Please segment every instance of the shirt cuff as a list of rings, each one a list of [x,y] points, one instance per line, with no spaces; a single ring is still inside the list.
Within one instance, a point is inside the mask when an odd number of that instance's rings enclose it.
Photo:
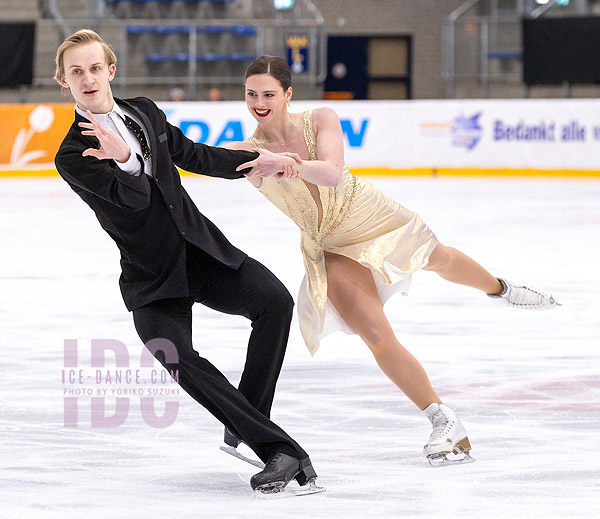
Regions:
[[[142,171],[142,167],[140,162],[136,154],[131,150],[129,159],[124,163],[119,162],[115,159],[113,159],[116,164],[121,170],[130,175],[135,176],[139,176]]]

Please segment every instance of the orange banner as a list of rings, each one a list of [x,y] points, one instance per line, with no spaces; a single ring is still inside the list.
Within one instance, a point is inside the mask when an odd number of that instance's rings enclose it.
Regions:
[[[0,174],[17,171],[28,172],[43,171],[54,172],[54,157],[61,143],[74,119],[74,103],[62,104],[35,104],[0,104]]]

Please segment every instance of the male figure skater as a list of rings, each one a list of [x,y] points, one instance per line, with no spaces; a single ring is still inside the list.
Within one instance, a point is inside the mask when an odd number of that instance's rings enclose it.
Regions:
[[[236,172],[236,167],[258,157],[260,171],[268,176],[278,173],[277,166],[267,155],[212,147],[192,142],[177,128],[168,123],[165,116],[150,99],[140,97],[127,100],[113,99],[110,83],[116,73],[116,55],[100,36],[91,30],[80,30],[65,40],[57,50],[55,79],[62,87],[69,89],[76,102],[75,119],[54,159],[58,172],[95,213],[101,225],[116,243],[121,253],[120,287],[127,308],[132,311],[136,330],[145,344],[154,339],[167,339],[175,345],[179,359],[174,364],[160,349],[152,353],[169,371],[179,370],[179,382],[183,389],[225,425],[229,444],[244,441],[267,465],[251,479],[251,488],[265,492],[279,491],[294,478],[301,485],[314,482],[316,475],[306,452],[284,431],[269,419],[274,392],[286,348],[292,312],[293,300],[281,282],[262,265],[231,245],[215,225],[202,215],[182,186],[176,165],[191,172],[231,179],[239,178],[249,171]],[[238,390],[207,360],[199,356],[192,346],[192,306],[195,301],[219,311],[246,317],[253,322],[245,366]]]

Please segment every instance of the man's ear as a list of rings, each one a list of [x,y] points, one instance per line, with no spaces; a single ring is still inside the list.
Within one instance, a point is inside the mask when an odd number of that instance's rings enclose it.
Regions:
[[[65,76],[60,76],[59,78],[59,82],[62,87],[68,89],[70,88],[68,84],[65,79]]]
[[[116,72],[116,66],[115,64],[111,64],[108,68],[109,72],[109,81],[111,81],[114,79]]]

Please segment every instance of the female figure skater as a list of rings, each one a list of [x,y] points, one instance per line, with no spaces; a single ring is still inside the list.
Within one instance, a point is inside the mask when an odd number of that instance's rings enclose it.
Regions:
[[[344,164],[343,136],[338,116],[332,109],[324,107],[302,113],[288,113],[288,101],[292,98],[291,72],[283,58],[264,55],[254,61],[246,70],[245,99],[249,110],[258,123],[255,133],[247,141],[230,143],[229,148],[248,149],[281,158],[281,174],[264,178],[257,166],[246,177],[267,198],[294,221],[301,228],[301,245],[306,273],[300,291],[297,307],[302,335],[311,353],[315,353],[319,346],[319,338],[329,331],[326,321],[337,321],[338,328],[358,334],[371,350],[380,368],[424,413],[433,424],[433,432],[423,451],[432,465],[472,461],[469,452],[471,447],[464,427],[450,408],[443,404],[433,388],[423,367],[397,339],[383,311],[383,304],[394,291],[405,291],[411,274],[420,269],[433,271],[446,280],[479,289],[488,295],[517,308],[548,309],[558,304],[550,294],[494,277],[478,263],[458,250],[440,243],[418,215],[385,196],[368,182],[352,175]],[[255,160],[239,166],[239,170],[255,166]],[[447,458],[450,453],[458,455],[457,459]]]

